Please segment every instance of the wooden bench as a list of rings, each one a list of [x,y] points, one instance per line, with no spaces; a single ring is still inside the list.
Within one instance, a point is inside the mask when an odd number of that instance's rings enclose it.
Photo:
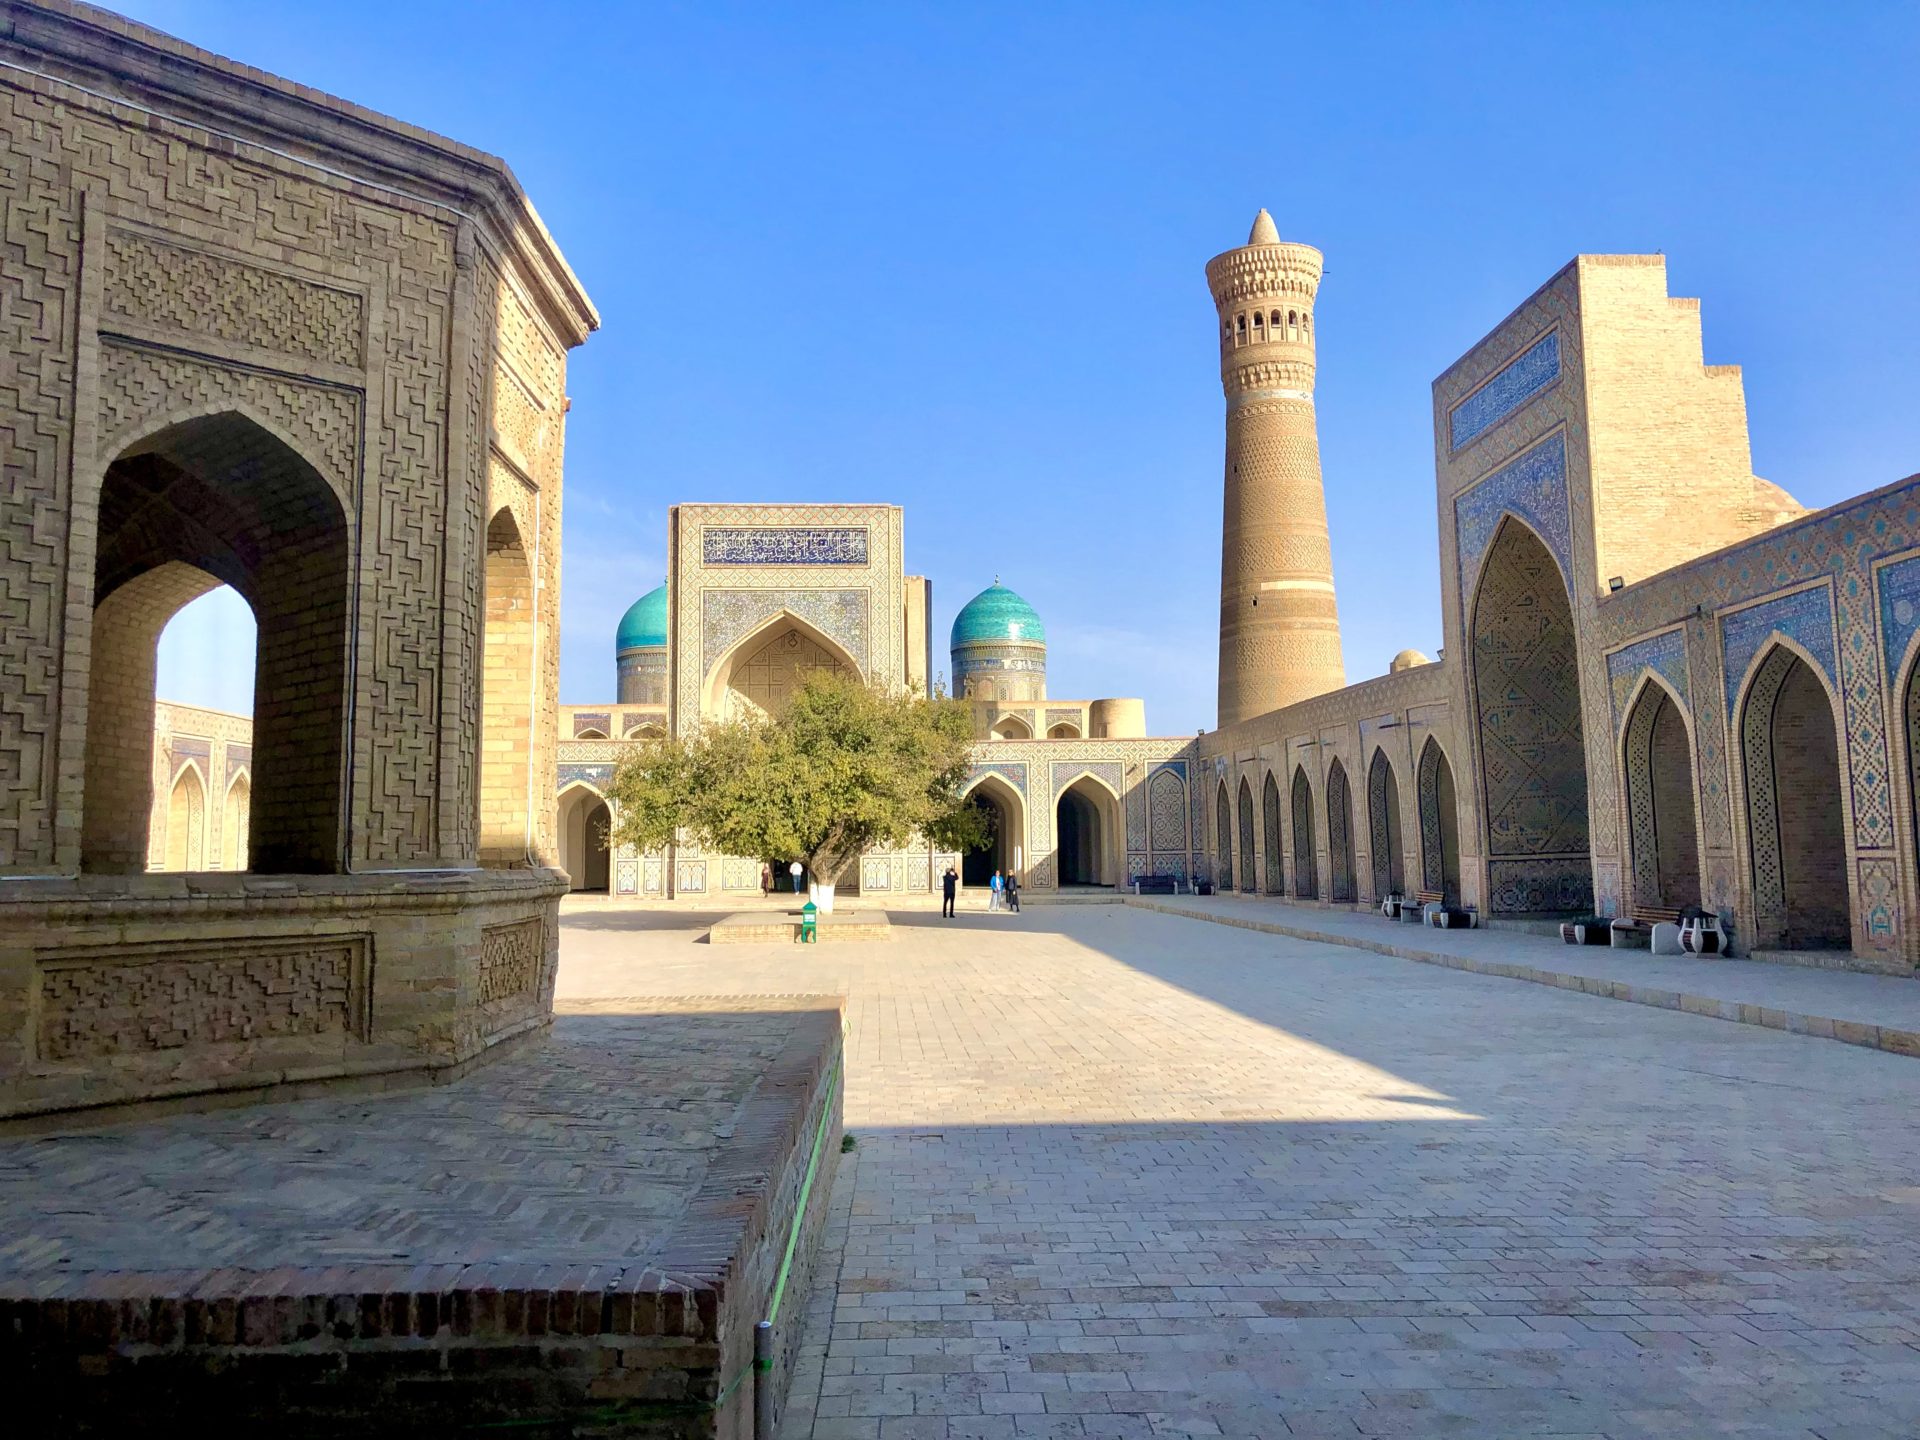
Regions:
[[[1637,941],[1642,932],[1647,938],[1647,948],[1652,949],[1654,930],[1657,925],[1668,924],[1676,927],[1676,933],[1684,911],[1678,907],[1671,908],[1652,906],[1636,903],[1630,907],[1629,917],[1615,919],[1610,928],[1609,940],[1614,948],[1641,948]],[[1632,937],[1626,945],[1621,944],[1615,936],[1623,934]],[[1670,953],[1680,953],[1676,935],[1674,949]]]
[[[1132,882],[1134,894],[1180,894],[1181,882],[1177,877],[1157,874],[1137,876]]]

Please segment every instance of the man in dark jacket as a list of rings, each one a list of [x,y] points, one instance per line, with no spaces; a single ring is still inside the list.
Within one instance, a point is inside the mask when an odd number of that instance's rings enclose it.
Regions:
[[[1005,901],[1009,910],[1014,913],[1018,913],[1020,909],[1020,903],[1019,899],[1020,887],[1016,873],[1009,869],[1006,876],[1005,887]]]
[[[942,911],[943,917],[950,918],[954,916],[958,878],[956,870],[950,865],[942,877],[942,888],[943,900]]]

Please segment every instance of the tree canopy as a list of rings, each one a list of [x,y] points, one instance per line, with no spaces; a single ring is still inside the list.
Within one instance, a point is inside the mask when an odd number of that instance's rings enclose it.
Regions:
[[[832,884],[868,849],[903,845],[916,836],[943,850],[976,850],[988,841],[985,818],[961,798],[972,739],[971,712],[965,702],[868,685],[843,673],[823,669],[805,674],[779,713],[710,721],[689,736],[661,741],[626,757],[609,787],[615,810],[612,840],[644,850],[661,849],[683,832],[703,848],[735,856],[801,859],[816,878]]]

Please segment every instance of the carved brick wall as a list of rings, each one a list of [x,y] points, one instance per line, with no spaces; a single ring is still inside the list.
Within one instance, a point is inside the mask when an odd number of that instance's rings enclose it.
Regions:
[[[544,921],[536,918],[505,925],[487,927],[482,933],[482,953],[478,983],[480,1004],[486,1005],[533,998],[537,990],[546,949]]]
[[[296,1036],[365,1036],[367,943],[361,935],[269,941],[222,941],[62,955],[41,965],[37,1048],[40,1059],[58,1062]]]

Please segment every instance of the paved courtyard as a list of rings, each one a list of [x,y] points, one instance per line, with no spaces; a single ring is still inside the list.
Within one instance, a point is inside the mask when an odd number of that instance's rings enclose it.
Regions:
[[[849,996],[847,1123],[860,1145],[845,1159],[785,1434],[794,1438],[1239,1435],[1786,1436],[1852,1440],[1920,1434],[1920,1060],[1120,906],[1034,906],[1018,917],[897,912],[887,945],[707,947],[695,917],[673,912],[569,907],[560,980],[562,1001],[629,995],[840,992]]]

